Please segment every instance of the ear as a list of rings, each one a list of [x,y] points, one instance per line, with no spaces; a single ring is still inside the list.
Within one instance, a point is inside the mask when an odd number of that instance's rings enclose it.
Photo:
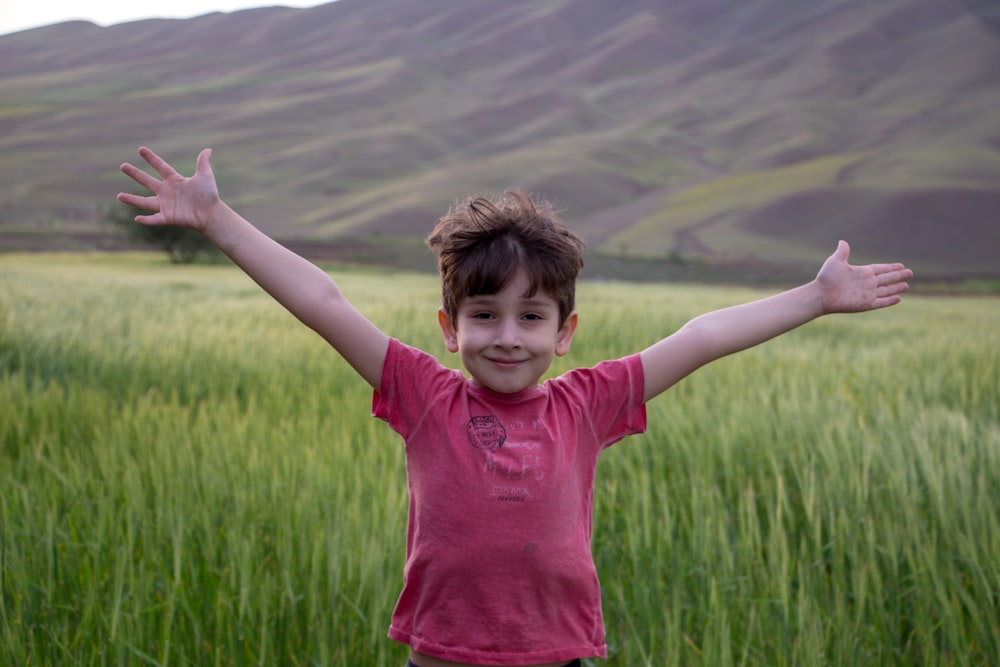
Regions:
[[[555,352],[557,356],[565,356],[569,351],[572,340],[578,321],[578,315],[576,311],[572,311],[569,315],[557,333]]]
[[[446,348],[449,352],[454,353],[458,351],[458,345],[457,330],[453,320],[446,312],[443,307],[438,309],[438,318]]]

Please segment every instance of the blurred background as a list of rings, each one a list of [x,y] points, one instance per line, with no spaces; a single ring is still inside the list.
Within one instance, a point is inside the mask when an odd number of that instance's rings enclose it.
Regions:
[[[116,192],[134,187],[117,169],[145,144],[188,173],[200,148],[211,145],[222,196],[258,226],[308,256],[433,270],[433,261],[419,242],[452,202],[470,193],[493,194],[515,185],[553,202],[590,247],[587,275],[647,279],[681,277],[749,283],[797,279],[813,270],[842,237],[852,242],[852,262],[904,260],[926,281],[997,286],[1000,271],[1000,4],[983,0],[630,0],[612,3],[600,0],[341,0],[307,8],[269,7],[97,25],[108,18],[62,21],[0,35],[0,250],[119,248],[133,243],[112,228]]]

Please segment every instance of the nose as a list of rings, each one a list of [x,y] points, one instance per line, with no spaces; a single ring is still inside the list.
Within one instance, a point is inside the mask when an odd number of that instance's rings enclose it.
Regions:
[[[515,349],[520,347],[520,341],[519,328],[516,319],[510,318],[500,318],[497,323],[494,346],[503,349]]]

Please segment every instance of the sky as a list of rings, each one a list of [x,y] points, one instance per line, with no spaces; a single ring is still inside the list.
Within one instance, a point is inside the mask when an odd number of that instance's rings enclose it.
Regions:
[[[149,18],[188,18],[218,11],[227,11],[263,6],[309,7],[323,4],[329,0],[178,0],[154,3],[147,0],[56,0],[0,0],[0,35],[40,26],[71,20],[83,19],[104,26],[130,21]]]

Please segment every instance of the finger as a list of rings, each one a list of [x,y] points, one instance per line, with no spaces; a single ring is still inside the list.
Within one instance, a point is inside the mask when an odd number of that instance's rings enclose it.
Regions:
[[[872,309],[876,309],[883,308],[897,304],[901,301],[901,297],[897,295],[877,298],[872,302]]]
[[[156,192],[161,181],[158,179],[129,163],[123,163],[120,168],[122,172],[144,187],[154,192]]]
[[[160,212],[152,215],[140,215],[135,217],[135,221],[140,224],[147,226],[157,226],[166,224],[166,221]]]
[[[882,263],[878,264],[872,264],[868,266],[877,274],[899,271],[905,269],[905,266],[901,263]]]
[[[888,285],[880,286],[876,291],[876,297],[878,298],[900,294],[908,290],[908,283],[900,281]]]
[[[170,165],[150,149],[146,147],[140,147],[139,152],[143,159],[153,167],[155,171],[161,175],[164,179],[173,176],[177,176],[178,172]]]
[[[911,270],[906,268],[901,265],[896,265],[897,268],[881,273],[876,272],[877,285],[882,286],[900,282],[911,278],[913,274]]]
[[[131,206],[145,210],[156,211],[160,210],[157,197],[153,196],[143,196],[126,193],[119,193],[117,197],[118,201]]]

